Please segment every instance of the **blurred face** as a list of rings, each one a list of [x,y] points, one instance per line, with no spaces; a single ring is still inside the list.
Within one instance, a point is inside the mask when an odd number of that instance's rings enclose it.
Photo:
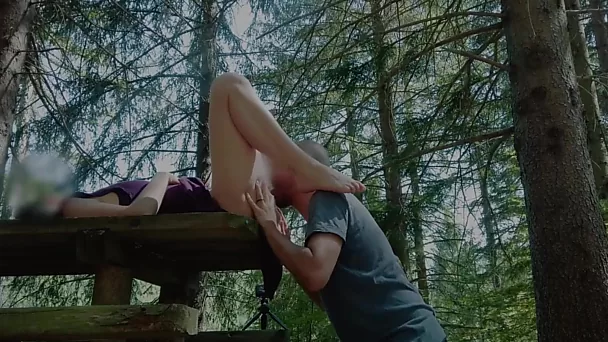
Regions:
[[[272,193],[275,198],[276,203],[278,207],[283,208],[290,206],[292,204],[291,199],[292,195],[295,190],[295,177],[293,173],[286,169],[281,169],[275,168],[272,176],[272,180],[273,188]]]

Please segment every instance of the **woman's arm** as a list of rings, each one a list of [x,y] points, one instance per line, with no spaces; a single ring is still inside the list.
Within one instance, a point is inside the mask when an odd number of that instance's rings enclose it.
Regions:
[[[169,184],[175,184],[179,182],[175,176],[169,173],[161,172],[155,175],[129,206],[123,206],[116,204],[104,203],[94,199],[70,198],[64,204],[62,210],[63,217],[92,217],[125,216],[133,216],[154,215],[158,212],[167,188]]]
[[[169,184],[175,184],[179,182],[175,176],[167,172],[160,172],[155,175],[146,186],[134,200],[125,210],[131,213],[136,213],[132,216],[147,215],[153,215],[157,214]]]

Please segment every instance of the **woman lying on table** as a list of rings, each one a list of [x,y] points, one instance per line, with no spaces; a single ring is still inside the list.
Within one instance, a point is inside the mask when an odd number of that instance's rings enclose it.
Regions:
[[[293,142],[281,128],[263,104],[246,78],[232,73],[226,73],[217,78],[211,86],[209,125],[212,180],[210,189],[198,178],[178,178],[168,173],[158,173],[149,181],[137,180],[118,183],[91,193],[79,192],[59,204],[59,217],[134,216],[173,213],[226,211],[238,215],[252,217],[252,211],[246,199],[246,194],[254,195],[255,181],[270,183],[279,206],[286,206],[290,203],[281,203],[281,192],[296,189],[303,192],[322,190],[344,193],[362,192],[366,189],[362,184],[320,162],[327,159],[325,150],[318,144],[311,141]]]

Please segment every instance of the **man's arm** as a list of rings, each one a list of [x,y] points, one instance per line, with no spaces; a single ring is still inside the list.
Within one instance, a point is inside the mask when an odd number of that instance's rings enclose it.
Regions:
[[[275,223],[267,223],[264,229],[270,245],[276,255],[291,273],[298,282],[308,293],[313,295],[325,287],[333,271],[341,251],[342,245],[346,240],[349,212],[349,205],[343,194],[327,192],[317,192],[311,200],[308,220],[305,230],[306,240],[305,247],[295,245],[285,236],[278,231]]]
[[[277,225],[266,224],[262,226],[270,246],[278,258],[292,274],[296,280],[304,289],[308,294],[314,294],[324,288],[328,281],[334,268],[341,250],[343,241],[339,236],[329,233],[317,233],[311,236],[308,241],[307,247],[302,247],[294,244],[285,236],[281,234]]]

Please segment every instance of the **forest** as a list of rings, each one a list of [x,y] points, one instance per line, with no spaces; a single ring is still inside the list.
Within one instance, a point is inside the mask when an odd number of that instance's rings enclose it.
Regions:
[[[315,139],[328,148],[335,168],[366,184],[367,190],[359,196],[381,226],[409,278],[435,311],[451,342],[608,341],[608,237],[604,223],[608,216],[608,156],[605,129],[608,125],[608,32],[606,0],[282,0],[0,0],[0,170],[0,215],[4,219],[12,218],[5,178],[17,161],[34,152],[59,152],[74,169],[80,189],[87,191],[125,180],[148,179],[161,170],[206,179],[210,176],[208,139],[209,91],[214,78],[228,71],[245,75],[291,139]],[[194,302],[204,312],[203,329],[237,330],[258,309],[253,287],[262,281],[260,271],[204,273]],[[89,305],[94,275],[77,276],[4,277],[0,279],[0,307]],[[289,327],[292,341],[339,341],[325,313],[317,308],[286,271],[271,310]],[[136,280],[132,303],[153,303],[158,300],[159,288]],[[302,239],[303,220],[289,208],[285,212],[293,237]]]

